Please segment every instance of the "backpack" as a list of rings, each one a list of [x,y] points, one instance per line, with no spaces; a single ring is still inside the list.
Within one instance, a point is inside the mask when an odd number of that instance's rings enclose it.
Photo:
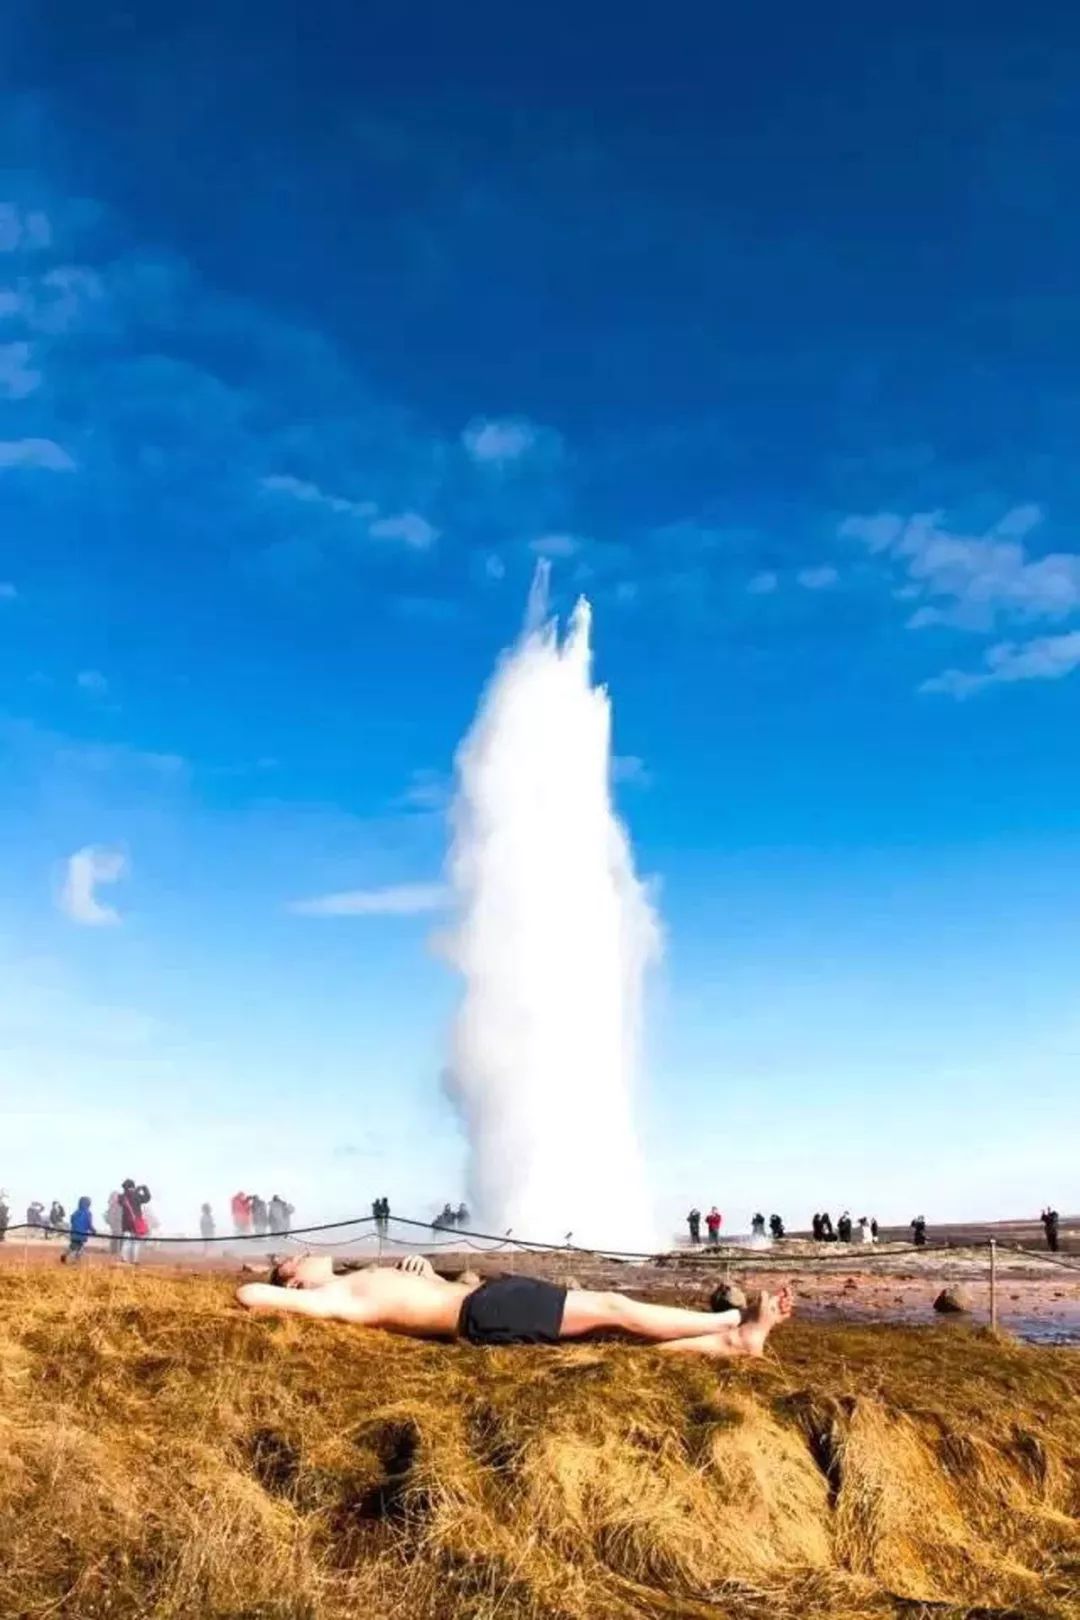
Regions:
[[[134,1235],[144,1239],[149,1233],[149,1224],[142,1210],[141,1202],[133,1205],[130,1195],[124,1193],[122,1201],[126,1207],[132,1222]]]

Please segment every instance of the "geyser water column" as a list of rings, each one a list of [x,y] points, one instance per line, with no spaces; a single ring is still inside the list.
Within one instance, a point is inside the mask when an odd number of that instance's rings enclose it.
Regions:
[[[449,872],[456,913],[447,948],[466,985],[453,1030],[447,1086],[463,1117],[469,1145],[468,1189],[474,1216],[489,1230],[552,1242],[571,1230],[575,1243],[647,1249],[654,1241],[652,1215],[634,1121],[645,971],[660,941],[656,917],[634,869],[628,837],[614,812],[611,793],[610,708],[607,693],[591,683],[590,608],[579,599],[564,640],[547,614],[547,570],[540,565],[523,636],[501,660],[458,755]]]

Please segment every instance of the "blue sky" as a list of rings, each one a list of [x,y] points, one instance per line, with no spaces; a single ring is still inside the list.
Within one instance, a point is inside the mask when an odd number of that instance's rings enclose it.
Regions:
[[[263,7],[85,7],[55,2],[22,10],[0,110],[0,1077],[8,1123],[0,1178],[20,1203],[146,1177],[171,1221],[241,1184],[285,1191],[313,1218],[351,1212],[385,1189],[402,1211],[459,1193],[462,1145],[437,1083],[455,986],[430,946],[451,760],[497,652],[514,636],[537,555],[552,557],[556,602],[593,599],[598,670],[615,701],[619,804],[662,901],[667,952],[653,992],[644,1123],[664,1222],[714,1197],[739,1225],[754,1207],[988,1215],[1077,1205],[1080,597],[1080,290],[1077,286],[1080,26],[1059,7],[910,7],[886,20],[849,5],[754,19],[691,5],[659,32],[605,8],[512,21],[503,8]],[[301,915],[291,903],[344,892],[365,894],[364,915]]]

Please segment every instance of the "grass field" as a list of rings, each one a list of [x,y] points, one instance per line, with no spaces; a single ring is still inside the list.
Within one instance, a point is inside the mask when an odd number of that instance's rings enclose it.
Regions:
[[[732,1367],[614,1346],[488,1352],[405,1341],[330,1325],[246,1318],[231,1308],[229,1284],[216,1278],[143,1275],[105,1269],[0,1275],[0,1530],[0,1615],[138,1617],[413,1620],[565,1620],[916,1616],[1080,1616],[1080,1351],[1029,1350],[965,1330],[793,1326],[777,1333],[765,1364]]]

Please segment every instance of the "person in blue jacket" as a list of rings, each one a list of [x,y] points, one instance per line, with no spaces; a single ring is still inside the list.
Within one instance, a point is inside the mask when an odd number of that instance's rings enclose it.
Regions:
[[[91,1200],[89,1196],[81,1196],[77,1208],[71,1216],[69,1232],[69,1248],[62,1258],[65,1262],[75,1262],[79,1260],[90,1237],[96,1235],[91,1208]]]

